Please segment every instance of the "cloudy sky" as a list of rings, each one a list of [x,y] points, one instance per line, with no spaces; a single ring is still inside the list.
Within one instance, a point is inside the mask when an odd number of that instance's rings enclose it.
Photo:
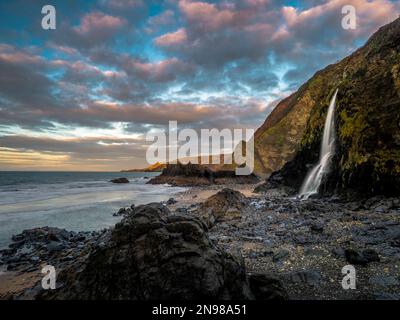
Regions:
[[[293,92],[319,69],[344,57],[364,43],[369,36],[381,26],[397,18],[400,12],[400,1],[380,0],[289,0],[285,1],[267,0],[206,1],[186,0],[147,1],[143,0],[121,0],[53,1],[18,0],[0,2],[0,170],[117,170],[145,166],[146,133],[165,127],[169,120],[177,120],[181,128],[258,128],[279,100]],[[41,29],[42,5],[53,4],[57,12],[57,30],[45,30]],[[345,30],[341,28],[342,6],[352,4],[357,11],[357,29]]]

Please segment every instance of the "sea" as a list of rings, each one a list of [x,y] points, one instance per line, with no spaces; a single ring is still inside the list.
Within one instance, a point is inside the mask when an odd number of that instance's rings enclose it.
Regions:
[[[162,185],[145,184],[149,179],[160,173],[134,172],[5,172],[0,172],[0,248],[6,248],[11,241],[12,235],[20,233],[24,230],[37,227],[50,226],[76,231],[88,231],[99,230],[112,226],[122,218],[113,216],[121,207],[164,201],[185,190],[185,188]],[[125,184],[116,184],[109,182],[112,178],[127,177],[131,183]]]

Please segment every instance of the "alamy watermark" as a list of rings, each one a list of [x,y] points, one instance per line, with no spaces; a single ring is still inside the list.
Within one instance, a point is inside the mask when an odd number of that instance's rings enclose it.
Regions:
[[[43,29],[46,30],[50,30],[48,29],[55,30],[56,28],[56,10],[54,6],[52,5],[46,5],[42,7],[41,13],[45,15],[42,19],[41,24]]]
[[[352,290],[356,289],[356,270],[354,266],[350,265],[347,265],[342,268],[342,274],[345,275],[342,280],[342,288],[345,290],[352,289]]]
[[[56,289],[56,272],[55,267],[50,265],[46,265],[41,269],[41,273],[46,275],[42,278],[41,284],[43,289],[45,290],[49,290],[49,289],[53,290]]]
[[[357,21],[356,8],[352,5],[346,5],[342,7],[341,13],[344,15],[342,19],[341,24],[343,29],[347,30],[351,29],[352,30],[356,29],[357,25]]]
[[[202,129],[200,131],[200,137],[197,130],[186,128],[179,131],[177,121],[169,121],[168,132],[160,130],[148,133],[146,137],[146,142],[153,142],[146,151],[146,159],[149,164],[162,163],[174,164],[178,162],[185,164],[189,163],[196,164],[235,164],[235,171],[236,175],[248,175],[252,173],[254,169],[254,129]]]
[[[341,12],[344,16],[342,17],[341,24],[342,28],[346,30],[352,29],[352,30],[356,29],[357,25],[357,21],[356,8],[352,5],[349,4],[342,7]],[[56,10],[55,6],[51,5],[46,5],[42,7],[41,13],[44,15],[41,21],[42,28],[45,30],[56,30]]]

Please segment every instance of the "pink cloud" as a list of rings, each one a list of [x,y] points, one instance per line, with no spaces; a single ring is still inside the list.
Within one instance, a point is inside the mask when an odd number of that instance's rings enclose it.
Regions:
[[[159,26],[168,24],[172,22],[174,17],[174,12],[171,10],[167,10],[158,15],[150,18],[148,23],[152,26]]]
[[[18,50],[14,47],[10,45],[2,44],[0,44],[0,59],[1,59],[7,62],[15,64],[26,64],[30,65],[35,64],[41,64],[44,62],[42,58],[41,57],[24,51]]]
[[[187,34],[185,29],[183,28],[182,28],[174,32],[165,34],[155,39],[155,43],[160,46],[168,46],[179,45],[183,43],[187,40]]]
[[[234,22],[235,16],[235,12],[230,9],[220,9],[214,4],[203,2],[193,2],[186,0],[181,0],[179,3],[179,7],[189,21],[197,23],[202,28],[211,30],[219,28],[230,24]]]
[[[95,31],[116,30],[127,24],[127,22],[124,18],[116,17],[110,15],[106,15],[100,12],[93,12],[88,14],[83,17],[79,26],[74,28],[74,29],[78,34],[85,35],[89,34]]]
[[[67,46],[58,45],[54,43],[47,43],[48,47],[55,50],[63,53],[69,55],[76,55],[78,54],[78,50],[74,48]]]
[[[181,61],[176,58],[168,59],[156,62],[149,63],[143,62],[137,60],[133,60],[130,62],[130,66],[133,70],[140,77],[148,80],[163,81],[174,79],[179,73],[191,70],[191,66]]]
[[[357,19],[357,28],[355,31],[356,34],[364,33],[368,35],[377,28],[376,27],[387,23],[397,18],[396,5],[388,0],[333,0],[300,12],[295,7],[283,7],[281,11],[284,17],[286,23],[289,28],[298,28],[302,25],[306,25],[324,17],[335,14],[338,16],[337,25],[340,26],[341,8],[347,5],[355,6]]]

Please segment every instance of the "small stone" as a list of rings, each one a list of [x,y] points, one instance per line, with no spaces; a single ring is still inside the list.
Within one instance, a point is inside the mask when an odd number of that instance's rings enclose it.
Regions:
[[[275,262],[277,262],[286,258],[289,256],[289,251],[285,250],[281,250],[275,254],[272,259]]]
[[[338,247],[332,249],[332,254],[337,257],[340,258],[346,257],[345,256],[345,252],[342,248]]]
[[[290,279],[294,282],[300,283],[304,283],[309,285],[316,286],[320,284],[322,279],[321,274],[317,271],[313,270],[310,270],[306,271],[301,271],[291,274]]]
[[[172,205],[178,202],[173,198],[169,198],[171,199],[167,199],[169,200],[165,203],[168,205]]]
[[[345,252],[345,256],[347,261],[352,264],[359,265],[365,265],[371,262],[376,262],[380,261],[379,255],[374,251],[375,250],[369,249],[365,250],[361,253],[352,249],[346,249]]]
[[[368,262],[363,256],[362,254],[354,250],[350,249],[346,249],[345,252],[345,256],[347,261],[352,264],[359,265],[366,265]]]
[[[362,252],[362,254],[368,262],[379,262],[380,260],[379,256],[377,252],[371,249],[367,249]]]
[[[311,225],[310,229],[313,231],[318,233],[322,233],[324,228],[322,224],[317,222],[315,222]]]

